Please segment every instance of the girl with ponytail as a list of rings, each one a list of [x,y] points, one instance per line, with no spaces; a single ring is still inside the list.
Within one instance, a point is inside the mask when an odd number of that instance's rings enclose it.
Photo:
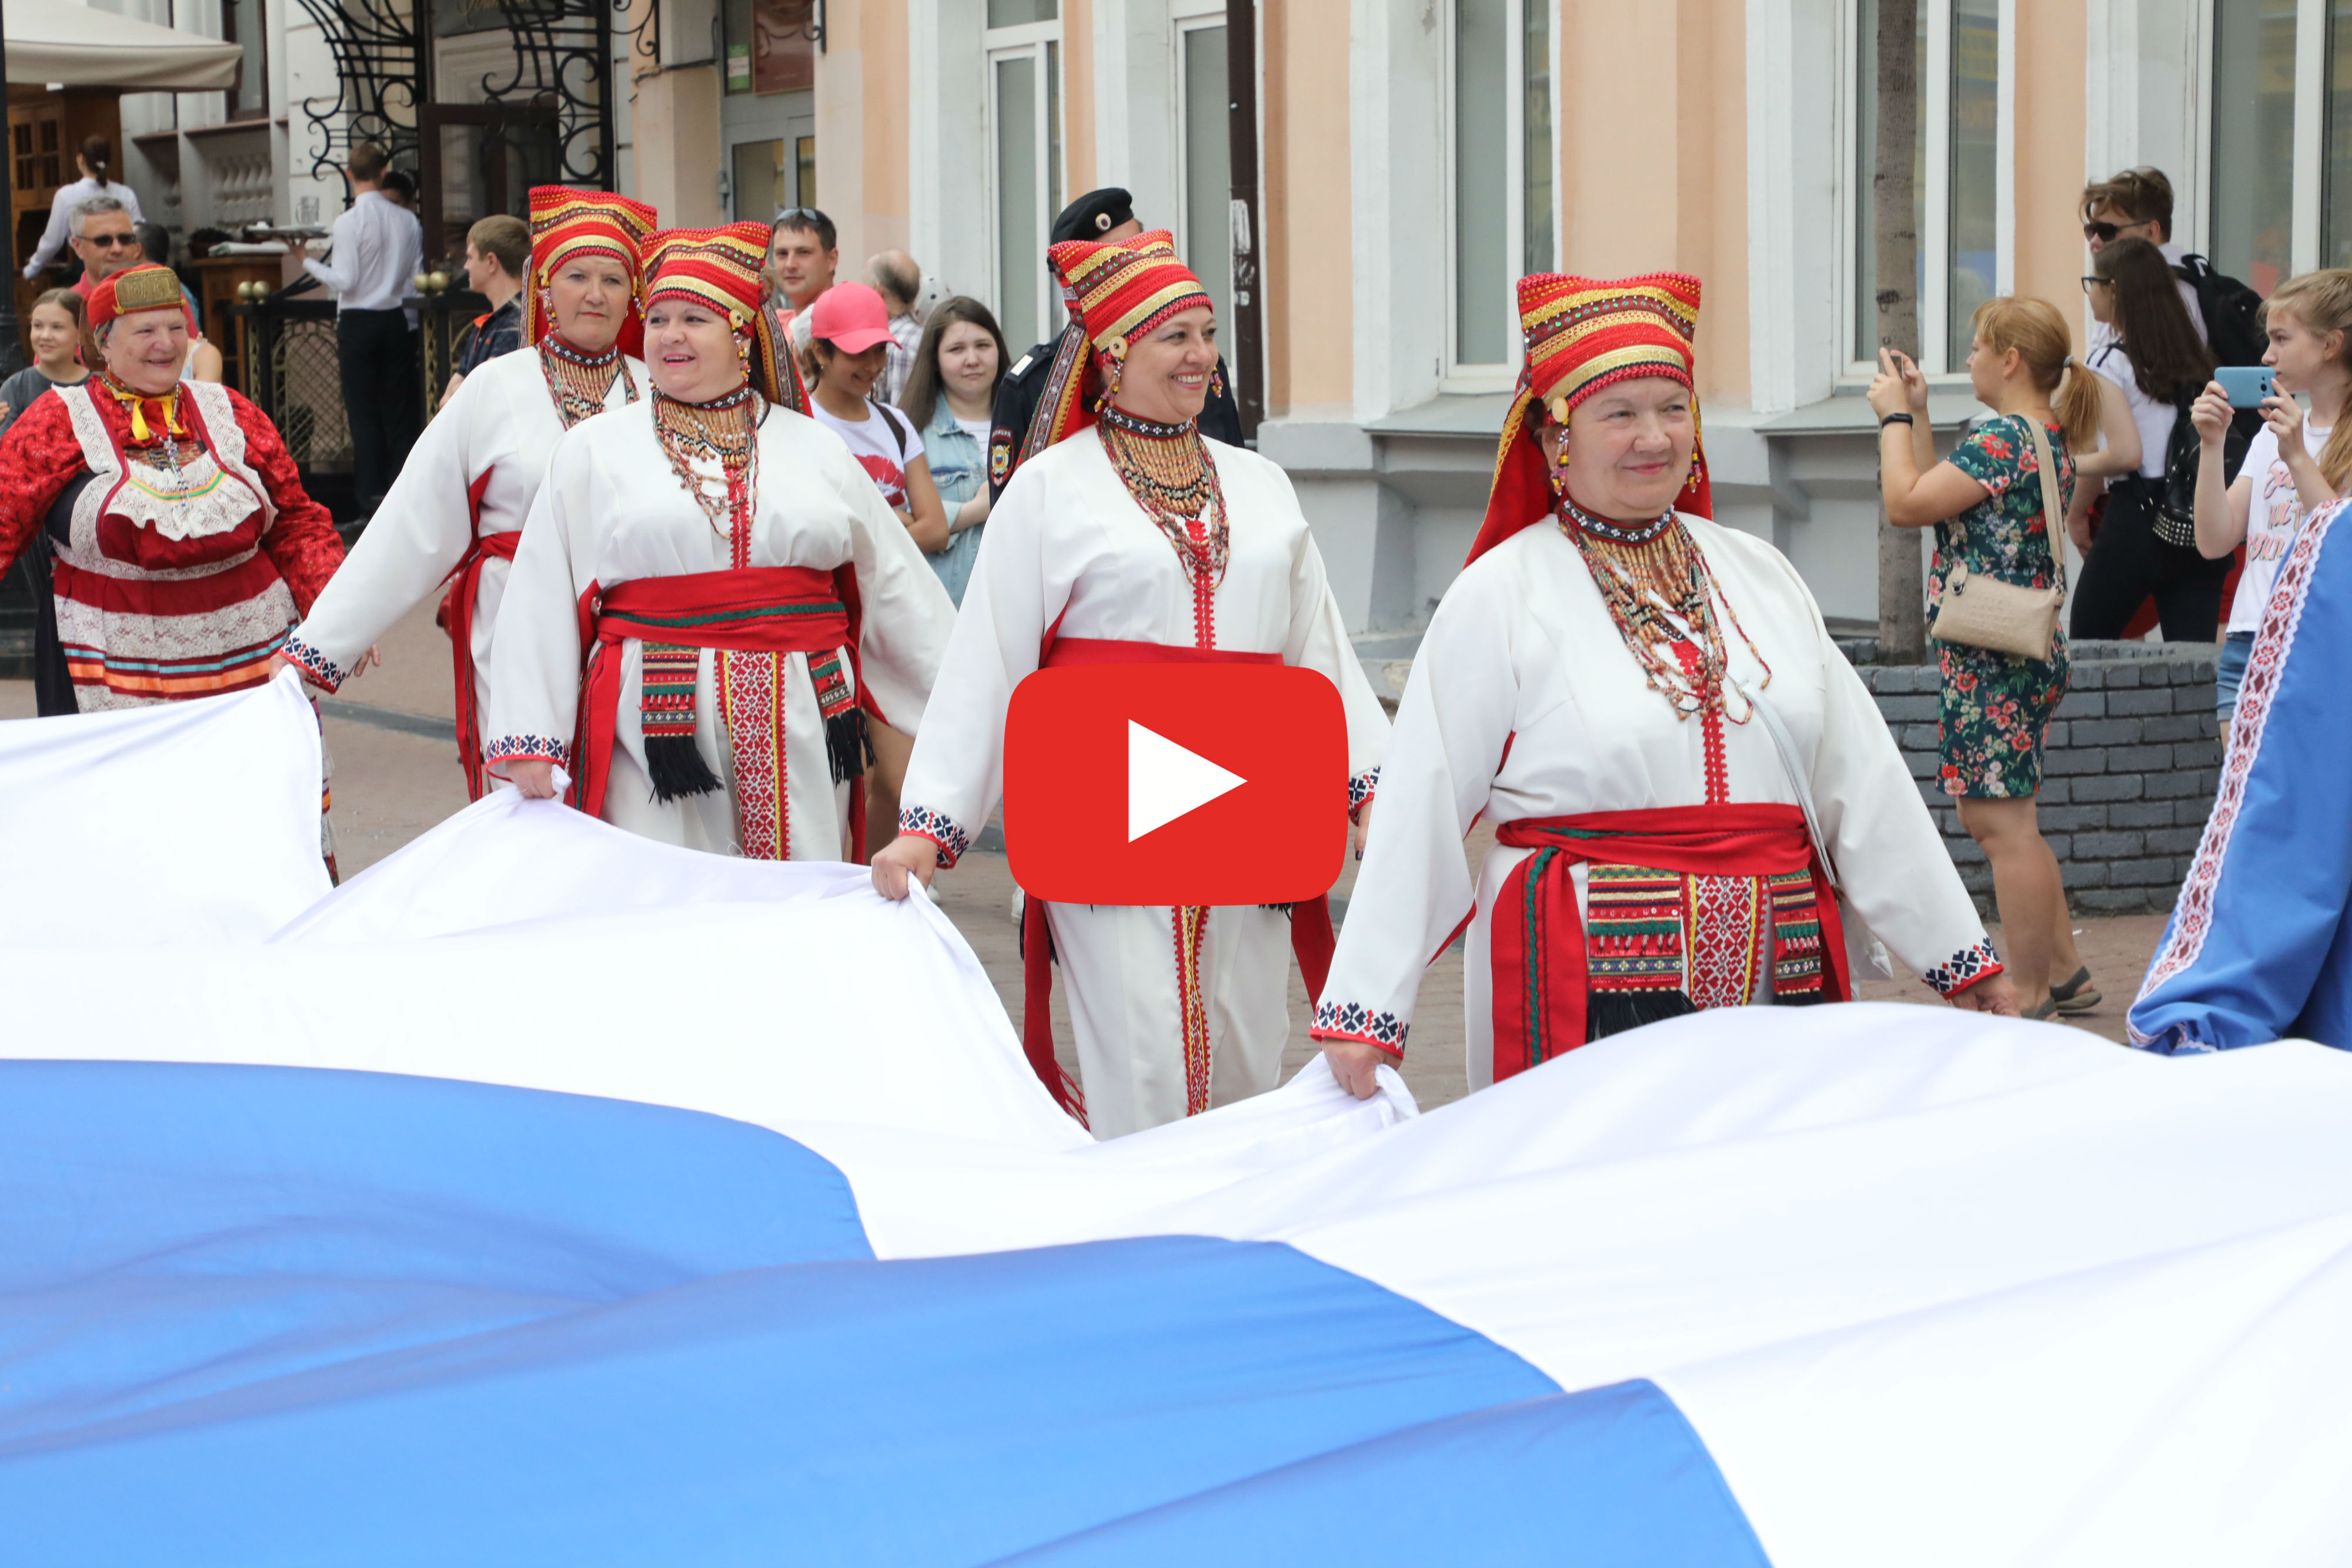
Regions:
[[[2244,543],[2244,564],[2231,608],[2217,678],[2217,709],[2226,735],[2252,643],[2281,565],[2307,515],[2352,488],[2352,423],[2342,419],[2352,382],[2352,269],[2327,268],[2299,275],[2280,285],[2264,305],[2263,324],[2268,344],[2263,362],[2273,369],[2276,392],[2263,404],[2263,427],[2254,434],[2234,482],[2224,472],[2223,444],[2233,413],[2219,382],[2209,384],[2190,410],[2202,445],[2194,514],[2197,546],[2208,558],[2224,559]],[[2311,401],[2308,420],[2293,394],[2300,392]]]
[[[1935,459],[1925,377],[1909,359],[1885,349],[1868,399],[1881,419],[1881,499],[1895,526],[1936,529],[1928,591],[1931,617],[1955,571],[2039,590],[2063,580],[2059,535],[2076,477],[2131,472],[2140,465],[2139,435],[2122,396],[2072,358],[2070,333],[2057,309],[2039,298],[2002,297],[1977,308],[1968,365],[1975,395],[1999,415],[1964,436],[1947,461]],[[2089,1009],[2101,1000],[2075,949],[2057,862],[2038,830],[2036,809],[2047,723],[2067,690],[2069,657],[2062,631],[2042,660],[1958,643],[1936,643],[1940,676],[1939,779],[1991,865],[2009,971],[2028,1018]],[[2034,429],[2038,424],[2050,450],[2060,515],[2046,516]]]

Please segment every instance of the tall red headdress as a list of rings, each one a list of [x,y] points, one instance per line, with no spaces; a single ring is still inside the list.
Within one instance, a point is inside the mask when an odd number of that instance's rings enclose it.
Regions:
[[[1517,287],[1526,357],[1518,391],[1503,425],[1486,513],[1465,565],[1517,531],[1552,514],[1555,503],[1549,468],[1536,438],[1537,411],[1545,409],[1561,425],[1577,404],[1613,382],[1663,376],[1694,390],[1695,337],[1702,287],[1698,277],[1678,273],[1654,273],[1611,282],[1549,273],[1522,277]],[[1702,447],[1695,442],[1691,473],[1675,502],[1676,509],[1712,518],[1712,497]]]
[[[622,351],[633,357],[642,355],[640,248],[658,220],[651,205],[615,193],[551,185],[533,187],[528,194],[531,247],[524,292],[523,342],[533,345],[553,329],[544,311],[543,290],[563,264],[585,253],[608,256],[620,262],[627,270],[631,296],[627,316],[617,340]]]
[[[1180,312],[1213,303],[1200,280],[1177,256],[1170,232],[1159,229],[1118,241],[1063,241],[1049,247],[1047,259],[1084,333],[1085,353],[1058,354],[1021,454],[1024,459],[1093,423],[1095,412],[1086,405],[1086,360],[1093,357],[1107,369],[1126,354],[1129,343]]]
[[[647,308],[665,297],[694,299],[725,315],[737,331],[750,334],[752,341],[746,360],[751,385],[771,402],[805,413],[808,405],[794,368],[779,351],[772,316],[764,307],[763,271],[770,231],[757,222],[740,221],[716,229],[667,229],[650,235],[644,247],[645,300]]]

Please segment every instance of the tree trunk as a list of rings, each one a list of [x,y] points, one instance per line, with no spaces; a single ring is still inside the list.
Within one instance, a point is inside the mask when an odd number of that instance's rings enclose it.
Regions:
[[[1917,68],[1917,0],[1875,0],[1877,119],[1873,175],[1875,320],[1879,342],[1917,359],[1920,351],[1916,277],[1918,241],[1914,209],[1919,85]],[[1879,657],[1885,662],[1912,662],[1923,657],[1926,643],[1924,598],[1919,540],[1916,530],[1895,528],[1882,511],[1877,532]]]

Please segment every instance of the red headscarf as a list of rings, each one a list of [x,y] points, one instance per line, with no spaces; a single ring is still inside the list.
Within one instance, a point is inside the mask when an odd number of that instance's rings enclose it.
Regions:
[[[1503,426],[1486,517],[1465,565],[1520,529],[1551,515],[1555,504],[1549,468],[1535,435],[1536,412],[1544,408],[1562,426],[1576,405],[1607,385],[1627,380],[1662,375],[1694,390],[1694,343],[1701,286],[1698,278],[1681,273],[1654,273],[1612,282],[1546,273],[1520,279],[1517,295],[1527,356],[1518,391]],[[1712,496],[1702,449],[1695,441],[1692,471],[1675,504],[1676,509],[1712,518]]]
[[[764,307],[761,270],[767,258],[768,229],[757,222],[742,221],[714,229],[667,229],[650,235],[643,248],[646,308],[667,297],[694,299],[725,315],[737,331],[751,333],[754,342],[746,367],[752,386],[771,402],[805,413],[807,405],[793,368],[779,355],[772,316]]]
[[[641,248],[658,220],[655,207],[616,193],[551,185],[533,187],[528,195],[530,249],[524,291],[522,342],[536,343],[553,328],[542,310],[541,293],[562,263],[586,252],[607,256],[623,263],[628,276],[631,297],[626,318],[616,340],[624,354],[642,356]]]
[[[1124,358],[1130,341],[1186,309],[1213,304],[1200,279],[1177,257],[1169,231],[1159,229],[1118,241],[1064,240],[1048,250],[1050,265],[1085,332],[1086,346],[1108,371],[1112,363]],[[1086,405],[1084,363],[1064,364],[1059,354],[1022,453],[1024,458],[1088,426],[1096,416]]]

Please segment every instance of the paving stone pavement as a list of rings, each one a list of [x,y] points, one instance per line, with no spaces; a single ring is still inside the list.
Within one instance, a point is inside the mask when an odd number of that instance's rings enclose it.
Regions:
[[[384,727],[403,716],[448,719],[452,713],[449,647],[427,603],[404,619],[381,644],[385,664],[346,685],[342,696],[373,724],[329,716],[323,728],[334,769],[335,814],[341,871],[347,878],[386,857],[467,803],[453,738]],[[1003,854],[976,851],[935,883],[937,900],[980,957],[1017,1029],[1021,1005],[1021,966],[1012,909],[1013,885]],[[1441,956],[1423,977],[1403,1075],[1424,1109],[1461,1098],[1466,1091],[1464,1051],[1461,946]],[[2119,1041],[2126,1008],[2163,930],[2164,915],[2078,919],[2078,945],[2106,999],[2097,1010],[2068,1021],[2074,1026]],[[1309,1061],[1307,998],[1294,966],[1289,1005],[1291,1033],[1284,1066],[1285,1078]],[[1863,998],[1941,1005],[1922,982],[1909,978],[1864,983]],[[29,681],[0,682],[0,718],[31,717],[35,707]],[[1065,994],[1055,988],[1055,1033],[1065,1068],[1076,1072]],[[1491,830],[1481,825],[1465,843],[1466,862],[1476,867],[1492,841]],[[1352,893],[1356,867],[1351,862],[1334,893],[1343,899]]]

